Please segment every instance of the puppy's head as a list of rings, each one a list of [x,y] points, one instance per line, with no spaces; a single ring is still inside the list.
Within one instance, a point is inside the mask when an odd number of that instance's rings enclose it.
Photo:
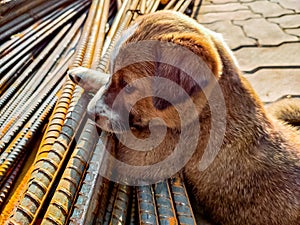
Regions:
[[[162,11],[143,16],[132,26],[125,31],[117,43],[111,58],[111,73],[110,80],[104,85],[99,85],[99,90],[91,101],[88,107],[88,112],[95,119],[97,124],[103,129],[110,132],[117,132],[134,128],[147,129],[150,124],[159,126],[163,124],[170,128],[179,128],[197,119],[206,102],[208,96],[222,74],[223,66],[220,57],[216,34],[206,29],[193,20],[182,14],[169,11]],[[89,82],[89,76],[85,76],[79,83]]]

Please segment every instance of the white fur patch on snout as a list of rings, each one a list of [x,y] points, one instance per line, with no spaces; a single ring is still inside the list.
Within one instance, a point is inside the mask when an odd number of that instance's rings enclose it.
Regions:
[[[103,99],[103,96],[106,90],[106,87],[104,86],[99,89],[99,90],[96,94],[92,99],[88,105],[87,110],[89,115],[93,117],[100,116],[108,118],[108,119],[113,121],[117,121],[119,120],[119,116],[115,113],[113,111],[107,104],[106,105]]]

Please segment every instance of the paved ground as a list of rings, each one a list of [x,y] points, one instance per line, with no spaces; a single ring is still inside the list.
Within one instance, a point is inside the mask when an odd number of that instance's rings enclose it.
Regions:
[[[217,32],[222,33],[225,40],[234,52],[243,71],[264,102],[273,101],[286,94],[300,94],[300,0],[203,0],[202,6],[199,14],[198,21],[207,27]]]

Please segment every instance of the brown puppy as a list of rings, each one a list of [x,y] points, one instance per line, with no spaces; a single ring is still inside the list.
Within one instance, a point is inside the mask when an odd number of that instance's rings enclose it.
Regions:
[[[89,105],[88,110],[102,129],[117,134],[126,134],[131,131],[134,136],[126,136],[118,143],[116,157],[122,161],[135,166],[157,165],[175,152],[182,139],[183,144],[176,153],[176,157],[166,167],[160,166],[155,170],[133,171],[126,171],[129,176],[148,176],[148,180],[155,181],[155,177],[161,178],[179,170],[178,165],[184,161],[183,173],[192,187],[197,201],[215,224],[234,225],[299,225],[300,217],[300,146],[299,133],[266,115],[262,104],[247,81],[243,78],[231,53],[218,35],[206,29],[191,19],[179,13],[167,11],[162,11],[141,17],[121,37],[112,56],[111,67],[112,76],[106,85],[102,87],[107,78],[99,72],[96,78],[91,71],[81,67],[69,72],[72,79],[88,90],[100,89]],[[197,131],[195,137],[193,130]],[[136,139],[149,141],[136,141]]]

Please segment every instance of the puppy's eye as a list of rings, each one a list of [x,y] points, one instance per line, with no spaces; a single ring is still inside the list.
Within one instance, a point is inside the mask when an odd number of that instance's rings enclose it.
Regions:
[[[135,87],[133,85],[129,84],[128,83],[125,87],[125,92],[129,94],[133,93],[135,89]]]

